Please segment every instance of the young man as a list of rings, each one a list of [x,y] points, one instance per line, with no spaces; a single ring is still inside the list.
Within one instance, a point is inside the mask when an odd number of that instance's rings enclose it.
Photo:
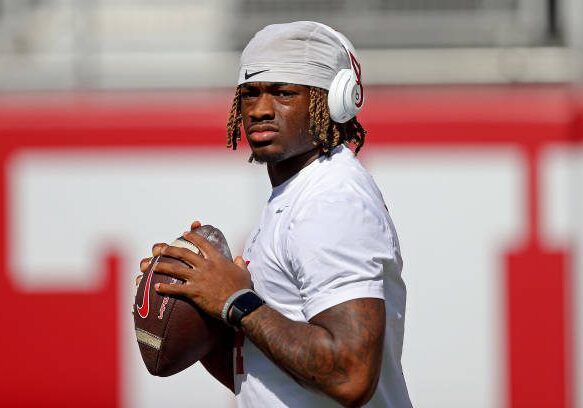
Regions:
[[[353,144],[357,152],[364,142],[365,132],[355,117],[363,102],[360,68],[352,46],[345,37],[326,26],[311,21],[267,26],[255,35],[242,53],[239,81],[228,124],[227,146],[236,148],[242,124],[252,151],[251,159],[266,164],[273,190],[258,224],[247,241],[243,256],[230,263],[207,242],[190,231],[183,236],[201,249],[203,258],[185,249],[160,244],[154,245],[153,256],[163,254],[181,259],[195,267],[188,269],[165,263],[158,264],[155,270],[184,280],[184,285],[157,285],[158,293],[188,297],[204,311],[236,328],[236,338],[229,336],[202,361],[209,372],[235,392],[238,407],[324,407],[331,406],[410,407],[410,403],[400,363],[405,309],[405,286],[400,276],[402,264],[397,236],[378,187],[347,146]]]

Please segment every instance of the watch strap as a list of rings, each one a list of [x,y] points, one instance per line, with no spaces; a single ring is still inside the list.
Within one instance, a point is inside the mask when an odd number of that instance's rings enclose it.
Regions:
[[[221,317],[224,322],[228,324],[230,324],[228,320],[228,317],[229,311],[235,299],[239,296],[250,291],[253,291],[250,289],[241,289],[232,294],[226,301],[222,309],[221,313]]]

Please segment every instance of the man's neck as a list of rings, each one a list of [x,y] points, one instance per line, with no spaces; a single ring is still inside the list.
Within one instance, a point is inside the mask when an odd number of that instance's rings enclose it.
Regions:
[[[320,156],[320,148],[316,148],[312,150],[276,163],[268,163],[267,168],[272,187],[275,187],[283,183],[299,172],[301,170],[310,164]]]

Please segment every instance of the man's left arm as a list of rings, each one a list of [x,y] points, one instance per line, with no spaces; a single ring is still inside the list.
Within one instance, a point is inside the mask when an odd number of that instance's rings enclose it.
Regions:
[[[309,323],[292,321],[273,309],[265,305],[243,318],[241,324],[246,336],[276,364],[304,386],[323,392],[345,406],[361,406],[370,400],[377,386],[381,368],[385,322],[384,300],[372,298],[363,298],[348,301],[332,307],[314,316]]]

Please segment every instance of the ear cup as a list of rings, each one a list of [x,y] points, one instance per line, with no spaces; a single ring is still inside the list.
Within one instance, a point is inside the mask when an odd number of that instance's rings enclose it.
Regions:
[[[360,108],[356,106],[357,94],[359,88],[354,77],[354,72],[350,69],[341,69],[333,80],[328,93],[328,104],[330,112],[330,116],[332,120],[338,123],[344,123],[353,118],[360,110]]]

